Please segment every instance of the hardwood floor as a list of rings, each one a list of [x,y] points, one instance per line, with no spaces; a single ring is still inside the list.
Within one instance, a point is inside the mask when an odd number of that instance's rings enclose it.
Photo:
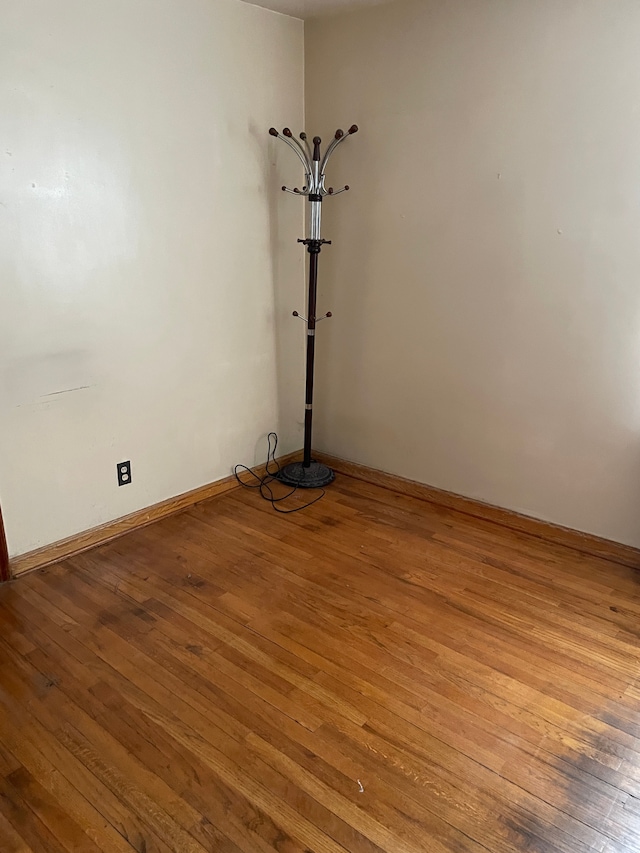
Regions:
[[[640,849],[640,574],[633,570],[340,475],[323,500],[301,514],[277,515],[252,492],[236,491],[0,588],[0,852],[5,853],[132,853],[279,851],[283,853],[445,853],[552,853],[629,853]]]

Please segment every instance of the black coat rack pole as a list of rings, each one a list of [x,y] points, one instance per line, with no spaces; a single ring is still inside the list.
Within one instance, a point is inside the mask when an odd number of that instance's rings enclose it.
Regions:
[[[336,476],[331,468],[311,459],[315,347],[316,329],[319,322],[332,316],[330,312],[320,319],[316,316],[319,256],[323,245],[332,243],[321,238],[321,220],[323,197],[337,195],[350,189],[348,185],[336,191],[331,187],[325,188],[325,174],[328,161],[337,146],[349,136],[357,132],[359,128],[354,124],[346,134],[341,130],[337,130],[323,157],[321,153],[321,137],[313,138],[314,147],[312,152],[305,132],[300,134],[300,142],[294,138],[290,128],[285,128],[281,135],[274,127],[268,132],[287,143],[295,152],[304,166],[306,182],[302,189],[282,187],[283,191],[308,197],[310,203],[309,238],[297,240],[306,246],[309,254],[308,318],[300,317],[307,324],[306,376],[303,462],[290,463],[279,472],[278,478],[288,485],[306,488],[318,488],[329,484]],[[295,310],[292,316],[301,317]]]
[[[308,302],[307,346],[306,361],[305,412],[304,435],[304,447],[303,468],[311,468],[311,452],[312,430],[315,345],[317,286],[318,264],[320,246],[316,252],[309,245],[309,279]]]

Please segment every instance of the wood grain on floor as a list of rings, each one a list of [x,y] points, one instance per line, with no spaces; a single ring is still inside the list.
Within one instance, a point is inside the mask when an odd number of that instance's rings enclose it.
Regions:
[[[117,853],[222,852],[401,853],[552,853],[629,853],[640,849],[640,589],[639,572],[340,475],[323,500],[300,514],[278,515],[253,492],[236,491],[0,588],[0,850],[4,853]]]

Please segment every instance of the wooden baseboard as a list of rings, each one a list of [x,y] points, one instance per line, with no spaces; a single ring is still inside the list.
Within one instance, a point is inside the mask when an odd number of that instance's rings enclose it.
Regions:
[[[0,582],[8,581],[10,577],[9,560],[7,545],[1,510],[0,511]]]
[[[327,464],[340,473],[459,512],[584,553],[636,569],[640,569],[640,549],[537,519],[476,500],[387,473],[320,452],[314,452],[314,458]],[[16,557],[9,561],[10,576],[14,578],[25,573],[62,560],[112,540],[134,530],[186,509],[198,503],[228,492],[239,487],[234,476],[230,476],[52,544]],[[279,463],[283,465],[299,457],[300,451],[279,458]],[[252,469],[259,475],[264,472],[265,465]]]
[[[337,472],[462,513],[584,553],[636,569],[640,569],[640,549],[538,519],[387,473],[320,452],[314,452],[314,458],[330,466]]]
[[[12,578],[62,560],[110,541],[134,530],[186,509],[196,504],[228,492],[239,487],[236,479],[233,475],[182,494],[102,525],[16,557],[8,561]],[[299,457],[300,450],[277,459],[282,466]],[[266,465],[261,465],[252,469],[257,475],[263,475]]]

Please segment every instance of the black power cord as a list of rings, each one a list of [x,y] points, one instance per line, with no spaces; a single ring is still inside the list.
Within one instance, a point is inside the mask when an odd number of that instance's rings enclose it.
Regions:
[[[264,476],[260,477],[246,465],[239,464],[234,467],[234,474],[239,484],[245,488],[258,489],[262,498],[271,503],[273,509],[277,512],[284,514],[294,513],[308,508],[324,497],[325,489],[319,489],[320,494],[312,500],[300,506],[288,509],[280,508],[278,504],[293,496],[300,489],[296,486],[292,487],[288,493],[279,497],[275,496],[270,484],[278,479],[278,475],[281,469],[275,457],[278,441],[277,433],[271,432],[268,436],[268,451]],[[239,474],[242,470],[251,476],[256,482],[246,482],[241,479]]]

